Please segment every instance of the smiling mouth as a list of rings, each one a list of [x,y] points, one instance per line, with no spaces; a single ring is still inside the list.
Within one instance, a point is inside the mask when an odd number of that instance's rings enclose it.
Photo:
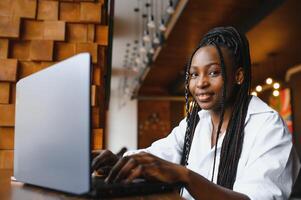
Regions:
[[[196,95],[199,101],[202,102],[206,102],[210,101],[213,95],[213,93],[200,93]]]

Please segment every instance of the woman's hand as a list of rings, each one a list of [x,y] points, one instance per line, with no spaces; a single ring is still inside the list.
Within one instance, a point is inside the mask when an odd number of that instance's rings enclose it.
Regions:
[[[119,182],[121,181],[126,182],[130,182],[134,179],[139,177],[144,178],[148,180],[153,180],[165,182],[169,183],[184,182],[188,172],[186,168],[182,166],[166,161],[151,154],[143,152],[129,156],[126,156],[118,160],[118,161],[115,165],[110,172],[108,178],[107,176],[106,182]]]
[[[118,160],[119,159],[117,155],[113,154],[111,151],[107,150],[101,150],[99,151],[93,151],[92,154],[93,159],[92,164],[92,169],[93,171],[97,171],[99,174],[106,175],[116,163]]]

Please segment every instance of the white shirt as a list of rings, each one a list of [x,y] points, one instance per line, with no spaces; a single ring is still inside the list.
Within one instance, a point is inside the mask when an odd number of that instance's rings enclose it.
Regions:
[[[236,180],[232,190],[245,194],[252,200],[281,200],[288,199],[294,182],[298,174],[299,168],[299,161],[292,145],[292,138],[285,124],[279,114],[258,98],[254,96],[250,102],[245,122],[245,134],[241,156],[238,164]],[[188,168],[208,179],[211,180],[215,147],[211,148],[211,141],[212,125],[211,118],[208,111],[202,110],[199,113],[200,120],[196,128],[192,144],[188,161]],[[148,148],[139,150],[148,152],[168,161],[180,164],[186,127],[186,121],[184,118],[180,123],[167,137],[155,142]],[[217,178],[221,147],[225,134],[222,134],[218,141],[214,183],[216,183]],[[188,192],[184,189],[183,197],[187,199],[193,199]],[[134,152],[127,152],[128,155]]]

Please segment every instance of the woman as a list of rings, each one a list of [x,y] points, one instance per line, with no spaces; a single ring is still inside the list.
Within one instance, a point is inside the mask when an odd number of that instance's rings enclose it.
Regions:
[[[102,151],[93,161],[92,167],[97,170],[109,166],[113,166],[106,180],[109,182],[116,181],[128,182],[138,177],[166,182],[182,182],[186,185],[183,195],[186,198],[205,199],[248,199],[257,200],[288,199],[299,168],[299,162],[294,152],[290,135],[286,126],[278,114],[258,98],[250,96],[251,72],[251,65],[248,42],[245,36],[241,34],[233,27],[219,27],[210,31],[205,35],[200,44],[193,53],[186,71],[185,92],[187,116],[171,133],[168,137],[162,139],[152,144],[149,148],[127,153],[123,158],[119,159],[109,151]],[[193,101],[189,102],[191,94]]]

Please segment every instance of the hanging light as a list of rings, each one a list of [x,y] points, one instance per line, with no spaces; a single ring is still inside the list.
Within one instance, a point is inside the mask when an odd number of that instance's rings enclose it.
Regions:
[[[151,29],[155,29],[156,26],[154,21],[154,17],[152,14],[147,24],[148,28]]]
[[[173,4],[172,0],[169,1],[169,6],[167,8],[166,12],[171,15],[172,14],[173,14],[175,10],[174,11]]]
[[[266,81],[267,84],[270,85],[274,82],[273,81],[272,78],[267,78]]]
[[[274,90],[275,89],[279,89],[280,88],[280,84],[277,82],[276,81],[273,85]]]
[[[152,44],[149,50],[149,52],[152,56],[155,52],[155,49],[154,48]]]
[[[273,92],[273,96],[277,97],[278,95],[279,97],[279,93],[280,94],[278,90],[274,90]]]
[[[251,95],[256,96],[257,96],[257,92],[253,91],[251,94]]]
[[[149,31],[147,30],[145,30],[143,38],[143,41],[146,42],[146,43],[151,41],[150,34],[149,36]]]
[[[257,87],[255,88],[257,92],[261,92],[262,90],[262,86],[258,85],[259,86],[255,86]]]
[[[159,45],[160,44],[160,40],[158,36],[158,34],[157,32],[154,36],[153,42],[155,45]]]
[[[162,32],[165,32],[166,31],[166,27],[164,21],[164,19],[161,19],[161,22],[159,26],[159,30]]]
[[[144,43],[143,42],[139,50],[141,54],[145,54],[147,51]]]

